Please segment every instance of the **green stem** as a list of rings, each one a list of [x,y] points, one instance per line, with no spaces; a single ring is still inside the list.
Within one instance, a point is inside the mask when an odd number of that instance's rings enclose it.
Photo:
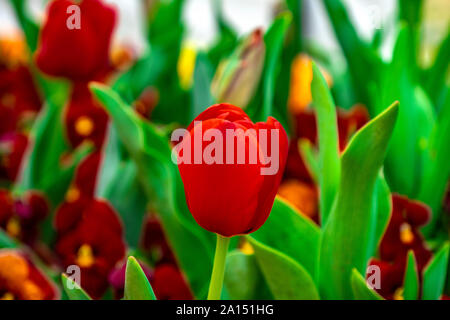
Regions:
[[[230,238],[221,236],[217,234],[217,238],[216,249],[213,268],[209,290],[208,296],[208,300],[220,300],[223,285],[225,266],[226,257],[230,240]]]

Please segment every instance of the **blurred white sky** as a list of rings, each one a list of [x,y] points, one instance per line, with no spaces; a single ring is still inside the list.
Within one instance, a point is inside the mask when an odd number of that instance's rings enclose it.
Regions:
[[[351,17],[358,26],[358,30],[362,36],[369,38],[372,34],[375,26],[387,29],[388,35],[392,37],[393,23],[396,13],[396,0],[344,0],[349,10]],[[242,34],[247,33],[257,27],[267,27],[272,19],[273,8],[279,0],[223,0],[222,4],[225,15],[231,24]],[[184,17],[188,27],[188,40],[201,47],[207,46],[214,38],[216,28],[211,10],[211,0],[187,0]],[[105,0],[117,5],[120,9],[120,23],[117,33],[117,40],[133,46],[138,50],[142,49],[143,37],[142,33],[143,25],[141,0]],[[309,37],[313,38],[321,44],[331,50],[337,48],[328,18],[323,8],[321,0],[303,0],[305,4],[305,12],[307,12],[309,24],[306,29]],[[439,23],[444,30],[449,22],[450,6],[450,0],[426,0],[427,6],[431,8],[431,13],[434,23]],[[0,34],[9,33],[17,27],[7,0],[0,0]],[[32,13],[38,18],[42,18],[42,10],[45,0],[28,0],[30,4]],[[437,35],[431,30],[430,35],[437,39],[430,39],[434,42],[438,41],[442,35]]]

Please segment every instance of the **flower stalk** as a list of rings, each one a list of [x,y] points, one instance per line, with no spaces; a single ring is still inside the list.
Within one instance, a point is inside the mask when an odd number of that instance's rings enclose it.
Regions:
[[[229,243],[231,238],[222,236],[217,233],[217,238],[216,249],[211,279],[208,296],[208,300],[220,300],[223,285],[226,257],[228,251]]]

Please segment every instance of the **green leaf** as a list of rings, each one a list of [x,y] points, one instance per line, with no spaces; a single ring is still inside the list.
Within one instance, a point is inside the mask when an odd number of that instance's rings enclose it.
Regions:
[[[355,269],[352,270],[351,279],[351,285],[353,292],[354,298],[357,300],[384,300],[379,294],[372,289],[367,286],[367,283],[363,276]]]
[[[70,300],[92,300],[90,296],[74,281],[65,274],[62,274],[61,277],[63,288]]]
[[[227,256],[224,281],[225,286],[231,299],[238,300],[258,300],[270,298],[270,292],[266,285],[265,280],[258,265],[254,254],[246,254],[238,250],[236,250],[229,253]]]
[[[146,88],[155,84],[156,81],[161,74],[167,61],[161,51],[157,48],[153,48],[148,52],[147,52],[126,72],[119,77],[115,82],[113,86],[114,90],[116,90],[127,103],[131,103],[135,101]]]
[[[194,71],[194,79],[192,93],[192,108],[191,121],[196,117],[208,107],[214,104],[214,99],[211,94],[210,88],[213,75],[212,68],[205,54],[202,53],[198,54]]]
[[[152,288],[144,272],[138,262],[134,257],[129,257],[127,262],[125,278],[124,297],[125,300],[156,300],[156,298]]]
[[[27,44],[31,52],[34,52],[37,48],[39,32],[39,27],[37,23],[32,20],[27,11],[27,1],[19,0],[9,0],[15,12],[18,21],[24,33]]]
[[[405,300],[417,300],[419,295],[419,279],[417,266],[413,250],[408,252],[408,257],[406,269],[403,286],[403,295]]]
[[[317,123],[319,150],[319,176],[318,176],[320,191],[320,208],[322,224],[325,224],[330,213],[336,194],[339,183],[340,175],[340,166],[337,123],[336,108],[327,84],[318,67],[313,62],[313,78],[311,87],[313,102],[317,115]]]
[[[139,183],[137,166],[124,150],[123,146],[120,142],[115,128],[111,125],[105,147],[102,152],[102,159],[98,175],[95,195],[99,198],[106,199],[114,207],[121,217],[125,230],[125,238],[128,245],[132,247],[138,247],[141,236],[136,230],[141,230],[144,218],[147,211],[147,198]]]
[[[319,299],[319,295],[317,289],[311,276],[301,265],[288,256],[265,245],[251,237],[247,236],[248,240],[254,249],[256,258],[271,291],[275,299],[286,300],[315,300]]]
[[[18,246],[16,242],[16,241],[9,237],[9,235],[5,233],[1,228],[0,230],[0,249],[5,249],[5,248],[9,249],[11,248],[15,248]]]
[[[341,0],[322,0],[328,13],[338,41],[341,47],[347,62],[349,71],[354,88],[356,92],[356,99],[352,104],[357,102],[366,104],[371,112],[373,108],[370,102],[369,86],[370,82],[376,80],[380,73],[379,68],[381,60],[377,53],[371,50],[369,45],[360,38],[355,28],[352,24],[347,10]]]
[[[312,144],[309,140],[303,138],[298,140],[298,148],[299,152],[304,160],[309,173],[311,174],[314,181],[317,182],[317,181],[319,174],[319,168],[318,157],[317,153]]]
[[[375,212],[372,205],[372,201],[375,189],[377,177],[383,163],[390,137],[396,121],[398,110],[398,103],[395,103],[354,135],[342,156],[341,163],[341,180],[336,200],[328,220],[323,230],[320,253],[320,266],[319,277],[320,291],[324,299],[351,299],[353,295],[349,281],[350,281],[352,269],[356,268],[360,273],[364,273],[372,247],[373,225]]]
[[[171,149],[169,141],[164,133],[148,122],[143,121],[126,105],[114,91],[102,85],[96,84],[90,87],[107,110],[111,117],[121,142],[137,166],[137,176],[149,203],[149,210],[156,212],[161,220],[165,234],[181,268],[185,273],[194,295],[200,299],[206,297],[209,284],[215,245],[214,235],[201,228],[195,221],[187,208],[182,182],[177,168],[171,159]]]
[[[439,117],[433,129],[424,161],[423,177],[421,183],[418,199],[429,205],[432,210],[432,216],[431,220],[423,229],[424,235],[431,235],[435,228],[441,211],[442,201],[444,197],[450,175],[450,112],[450,94],[448,94],[446,101],[439,115]]]
[[[238,40],[238,36],[226,20],[223,14],[222,5],[222,0],[213,0],[213,11],[218,28],[218,34],[217,39],[214,44],[210,48],[208,53],[208,57],[212,64],[215,69],[221,60],[226,57],[230,55],[235,48]]]
[[[25,159],[21,173],[16,184],[18,192],[33,189],[42,191],[48,195],[52,203],[56,206],[61,202],[70,183],[76,168],[79,163],[92,149],[90,145],[84,144],[80,146],[70,154],[70,160],[67,164],[61,165],[61,157],[71,151],[71,148],[64,137],[66,136],[63,125],[63,118],[64,106],[68,98],[67,88],[60,86],[52,87],[50,87],[59,90],[58,94],[53,94],[47,101],[38,117],[34,123],[30,133],[30,138],[32,142],[30,145],[29,156]]]
[[[101,104],[105,106],[108,112],[113,119],[115,125],[121,136],[122,140],[126,141],[128,147],[131,154],[137,154],[144,145],[144,140],[142,126],[142,120],[135,115],[132,109],[124,104],[123,103],[119,95],[114,91],[99,83],[91,83],[90,88]]]
[[[287,7],[291,13],[293,18],[292,26],[293,32],[293,50],[297,53],[302,51],[302,42],[303,38],[302,29],[302,22],[303,0],[285,0]]]
[[[450,26],[449,26],[446,37],[445,37],[440,46],[433,64],[430,69],[426,71],[423,83],[424,87],[433,103],[434,103],[437,111],[440,111],[439,105],[439,101],[441,97],[441,93],[449,88],[446,84],[448,75],[449,61],[448,57],[450,56]]]
[[[253,238],[267,246],[279,251],[285,254],[300,264],[315,278],[319,251],[320,230],[316,224],[302,214],[287,202],[278,196],[274,202],[273,208],[269,217],[263,226],[258,230],[252,234]]]
[[[292,20],[292,15],[289,13],[283,13],[278,16],[270,27],[265,35],[264,39],[266,46],[266,55],[262,77],[262,81],[255,97],[251,103],[252,107],[258,109],[253,111],[256,113],[255,117],[260,121],[266,121],[267,117],[273,115],[273,107],[275,92],[277,65],[282,49],[284,39],[289,26]],[[263,109],[259,109],[261,105]]]
[[[447,265],[449,257],[449,252],[450,244],[448,241],[442,248],[442,249],[437,252],[434,257],[424,270],[423,273],[423,279],[422,300],[438,300],[443,293],[446,277]]]
[[[375,190],[372,201],[373,202],[372,207],[373,212],[372,214],[371,229],[370,234],[374,234],[371,238],[371,244],[367,253],[369,258],[375,255],[376,251],[381,240],[388,226],[391,215],[391,195],[390,190],[384,178],[380,174],[376,183]]]
[[[417,197],[418,190],[422,184],[423,166],[426,162],[426,150],[435,120],[434,112],[431,103],[422,88],[418,85],[411,67],[410,55],[411,45],[411,36],[407,28],[403,27],[399,33],[391,64],[385,71],[381,87],[382,106],[397,99],[404,108],[399,109],[398,121],[391,139],[385,166],[386,179],[392,191],[414,198]]]

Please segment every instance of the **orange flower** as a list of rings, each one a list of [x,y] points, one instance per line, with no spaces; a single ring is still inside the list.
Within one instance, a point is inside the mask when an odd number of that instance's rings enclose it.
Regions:
[[[0,250],[0,300],[48,300],[55,299],[57,294],[52,284],[21,254],[17,251],[13,250]]]
[[[282,183],[278,191],[278,194],[292,204],[303,214],[308,217],[312,219],[317,215],[318,203],[318,197],[316,189],[312,186],[294,179],[290,179]]]
[[[290,113],[295,115],[302,111],[310,105],[312,101],[311,87],[311,83],[313,79],[312,64],[311,58],[305,54],[299,54],[293,61],[291,69],[291,75],[290,92],[288,104]],[[326,71],[322,70],[322,72],[329,86],[332,87],[332,78]]]

